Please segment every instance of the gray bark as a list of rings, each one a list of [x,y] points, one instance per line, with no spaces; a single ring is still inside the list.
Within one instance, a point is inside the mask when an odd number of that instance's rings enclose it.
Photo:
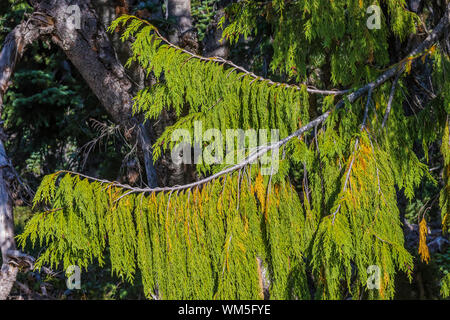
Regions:
[[[18,271],[18,267],[9,263],[10,259],[7,253],[16,249],[14,238],[14,222],[12,202],[9,195],[9,185],[6,178],[9,164],[4,147],[2,142],[0,140],[0,247],[2,254],[2,265],[0,275],[0,300],[5,300],[8,296],[15,281]]]
[[[52,41],[60,47],[80,73],[90,88],[116,122],[125,125],[131,121],[131,114],[133,93],[132,83],[127,75],[123,66],[117,57],[103,25],[99,20],[89,0],[70,1],[66,0],[46,0],[42,1],[32,0],[33,8],[54,18],[55,28],[52,34]],[[75,4],[79,6],[81,15],[81,29],[72,29],[68,23],[70,13],[66,12],[68,7]]]
[[[11,175],[11,166],[2,141],[0,139],[0,248],[2,255],[2,264],[0,272],[0,301],[7,298],[15,281],[18,270],[17,264],[13,264],[8,253],[15,251],[16,247],[14,237],[14,221],[12,201],[10,197],[10,191],[9,182]],[[34,14],[28,21],[23,22],[14,29],[7,37],[0,53],[0,110],[3,104],[3,97],[9,86],[16,64],[28,46],[42,35],[48,33],[53,30],[53,21],[47,16]]]
[[[214,17],[214,21],[208,29],[205,37],[203,41],[203,55],[207,57],[221,57],[227,60],[229,53],[229,47],[226,41],[221,42],[222,34],[223,30],[218,27],[219,20],[225,15],[225,7],[233,2],[232,0],[220,0],[217,6],[217,11]]]
[[[52,41],[60,47],[80,73],[88,85],[114,120],[126,128],[137,127],[138,121],[132,117],[132,101],[136,88],[134,81],[130,79],[118,57],[104,26],[104,21],[100,20],[91,4],[90,0],[71,1],[67,0],[30,0],[36,11],[44,12],[55,19],[55,28],[52,34]],[[81,15],[81,29],[72,29],[67,23],[68,17],[67,6],[75,4],[79,6]],[[146,165],[147,177],[152,178],[148,182],[149,186],[157,187],[156,171],[149,161],[145,161]],[[152,156],[146,153],[151,152],[151,146],[141,146],[145,159]],[[114,16],[105,9],[102,13],[108,21]],[[134,138],[139,140],[138,130],[133,130]]]
[[[179,41],[182,36],[193,28],[192,20],[191,15],[191,0],[168,0],[168,16],[176,19],[177,24],[173,34],[169,38],[171,42],[176,43]]]

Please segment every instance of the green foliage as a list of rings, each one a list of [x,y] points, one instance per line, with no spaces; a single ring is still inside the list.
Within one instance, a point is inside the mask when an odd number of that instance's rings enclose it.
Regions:
[[[197,30],[198,38],[201,42],[205,38],[206,32],[209,26],[211,21],[214,17],[216,13],[215,7],[219,0],[192,0],[191,3],[192,10],[191,14],[194,21],[194,25]]]
[[[403,247],[403,235],[398,218],[399,214],[396,204],[396,194],[393,181],[394,172],[391,167],[389,159],[383,150],[372,148],[368,135],[363,134],[357,151],[347,161],[343,161],[342,166],[348,170],[351,162],[354,162],[348,180],[349,187],[339,193],[335,202],[323,209],[327,213],[320,222],[312,252],[312,263],[316,277],[328,279],[347,279],[346,285],[353,296],[359,296],[359,286],[355,286],[352,280],[352,268],[357,267],[358,273],[356,282],[363,288],[367,280],[367,275],[364,271],[371,265],[378,265],[382,270],[382,280],[379,292],[369,291],[369,297],[390,298],[394,293],[393,281],[396,270],[400,269],[408,273],[412,265],[412,259],[410,255]],[[345,184],[346,175],[340,176],[336,168],[326,165],[331,159],[324,156],[321,164],[326,166],[324,175],[328,178],[323,181],[325,190],[324,199],[334,199],[333,193],[337,191],[331,185]],[[340,284],[336,282],[329,282],[317,298],[325,299],[344,298]],[[313,198],[323,199],[320,195],[321,190],[319,188],[313,192]],[[321,177],[310,178],[313,186],[316,178],[319,186]],[[314,208],[321,208],[320,203],[315,203]],[[329,268],[320,269],[325,263]]]
[[[19,244],[23,246],[30,240],[32,244],[47,247],[36,262],[37,269],[46,264],[57,267],[61,261],[65,269],[73,264],[86,268],[96,259],[102,267],[106,248],[109,252],[113,272],[126,280],[132,281],[138,268],[141,272],[145,294],[150,297],[157,292],[163,299],[254,299],[262,297],[261,274],[258,258],[262,260],[269,273],[271,299],[309,299],[309,290],[306,279],[307,268],[312,267],[318,289],[316,296],[331,299],[342,298],[343,283],[350,285],[352,278],[351,266],[354,262],[358,268],[358,281],[348,288],[351,295],[364,291],[367,279],[366,266],[376,263],[383,269],[383,290],[368,293],[373,297],[390,298],[394,291],[392,278],[398,268],[405,270],[411,268],[411,257],[403,248],[403,238],[395,208],[381,207],[381,195],[357,212],[352,210],[354,199],[347,199],[334,225],[331,215],[319,222],[308,204],[302,204],[293,186],[286,182],[268,185],[268,179],[255,172],[252,176],[237,174],[218,180],[202,187],[177,193],[131,194],[111,183],[91,182],[76,175],[57,173],[45,177],[33,200],[35,204],[50,205],[51,209],[34,215],[18,238]],[[380,206],[378,211],[367,210],[373,205]],[[383,191],[387,193],[392,186],[382,185]],[[362,238],[351,236],[362,233]]]
[[[442,216],[442,222],[444,231],[447,231],[450,226],[450,178],[450,141],[449,128],[448,124],[446,125],[442,143],[442,153],[444,156],[444,180],[445,184],[441,191],[440,196],[440,206],[442,210],[441,212]]]
[[[98,299],[102,300],[119,299],[141,299],[143,290],[142,286],[139,282],[141,278],[140,272],[135,276],[138,283],[130,284],[122,280],[111,274],[111,267],[109,263],[105,263],[105,265],[101,267],[97,265],[90,265],[86,273],[83,269],[81,276],[81,289],[71,291],[67,290],[65,274],[63,269],[52,270],[55,272],[50,274],[44,272],[40,273],[35,271],[32,278],[29,273],[19,273],[17,280],[25,284],[32,290],[36,292],[40,292],[42,286],[46,286],[49,296],[59,299]],[[34,212],[30,207],[16,206],[14,211],[15,235],[23,232],[27,222],[33,217]],[[38,256],[42,248],[38,247],[33,248],[28,244],[25,248],[26,252],[34,256]],[[14,288],[11,296],[15,295]]]
[[[273,177],[262,177],[253,166],[193,189],[181,192],[135,193],[108,182],[84,179],[80,175],[58,173],[44,177],[33,204],[49,208],[31,218],[18,240],[23,246],[29,239],[33,245],[45,245],[46,249],[37,262],[37,266],[76,264],[85,268],[96,260],[102,266],[108,251],[113,273],[132,282],[137,272],[141,272],[145,295],[150,298],[158,295],[164,299],[245,299],[262,298],[262,267],[268,270],[270,297],[276,299],[308,298],[333,299],[355,298],[390,299],[395,295],[394,277],[400,270],[411,277],[413,257],[404,247],[397,195],[400,190],[410,202],[423,181],[437,185],[417,149],[418,142],[428,160],[428,149],[439,141],[450,142],[446,117],[449,111],[448,58],[439,46],[408,61],[412,66],[428,59],[434,66],[437,95],[428,108],[412,114],[404,106],[407,75],[400,77],[390,113],[386,113],[392,82],[386,82],[372,93],[370,102],[362,98],[335,110],[335,97],[309,95],[306,85],[293,86],[262,79],[224,61],[196,56],[168,43],[154,26],[144,20],[125,15],[114,21],[109,30],[122,30],[121,40],[132,40],[132,54],[127,65],[136,61],[157,84],[139,91],[135,98],[134,113],[143,113],[146,119],[157,119],[163,111],[173,111],[179,119],[173,126],[167,127],[154,146],[154,159],[175,146],[170,136],[178,128],[188,129],[193,137],[194,120],[202,120],[204,129],[280,129],[280,138],[284,138],[316,117],[319,112],[332,111],[330,116],[322,125],[285,144],[279,172]],[[389,62],[388,37],[395,35],[399,40],[415,30],[416,16],[404,9],[405,1],[382,1],[387,13],[381,30],[367,31],[365,9],[369,1],[339,0],[288,1],[276,0],[267,2],[243,1],[231,6],[227,14],[233,20],[223,33],[231,41],[257,32],[259,22],[263,17],[273,27],[274,37],[272,71],[293,81],[306,81],[313,68],[327,69],[330,73],[324,83],[355,87],[375,78]],[[377,265],[381,271],[380,290],[367,290],[367,267]],[[448,223],[449,187],[445,186],[440,197],[444,224]],[[198,171],[205,175],[223,168],[218,166],[198,166]],[[449,146],[443,142],[441,149],[448,170]],[[449,290],[446,279],[442,286],[443,294]],[[381,125],[385,115],[389,116],[386,127]],[[296,182],[289,182],[293,171]]]
[[[298,82],[307,80],[317,68],[323,68],[330,72],[329,80],[335,85],[352,85],[364,83],[376,69],[390,62],[387,51],[390,32],[401,40],[410,34],[415,33],[415,24],[417,17],[411,12],[405,9],[405,0],[385,0],[381,1],[363,0],[308,0],[292,1],[282,0],[262,2],[249,0],[235,3],[227,8],[227,15],[231,22],[224,30],[223,37],[231,42],[237,42],[240,36],[248,37],[257,34],[264,23],[268,23],[273,31],[273,57],[271,63],[272,71],[284,74]],[[365,10],[372,4],[388,6],[382,17],[382,27],[378,30],[368,30],[366,23],[368,16]],[[387,24],[388,19],[392,22]]]
[[[113,272],[128,280],[132,281],[138,267],[141,271],[145,294],[149,297],[157,291],[163,299],[259,298],[261,294],[257,258],[261,258],[272,275],[272,298],[281,299],[297,297],[308,298],[309,292],[304,276],[293,275],[294,270],[305,274],[305,265],[302,252],[307,251],[305,236],[312,231],[306,228],[302,206],[295,192],[288,183],[272,186],[274,194],[266,198],[266,187],[261,176],[243,178],[238,185],[238,175],[229,176],[227,181],[219,180],[202,188],[176,194],[124,195],[126,191],[114,186],[69,175],[53,174],[45,178],[36,194],[35,205],[41,201],[50,202],[52,209],[33,216],[18,239],[22,247],[29,238],[32,244],[46,245],[47,249],[39,258],[36,264],[38,268],[45,264],[56,267],[61,260],[65,268],[73,264],[86,268],[95,258],[102,266],[105,247],[109,248]]]

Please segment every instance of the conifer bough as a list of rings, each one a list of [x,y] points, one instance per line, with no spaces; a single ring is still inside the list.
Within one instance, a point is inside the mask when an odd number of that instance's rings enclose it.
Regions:
[[[256,151],[241,162],[233,166],[199,181],[184,185],[171,187],[145,188],[136,188],[126,185],[115,183],[115,185],[131,192],[170,192],[189,189],[200,186],[224,175],[235,172],[255,162],[255,160],[272,150],[278,149],[295,137],[299,137],[306,132],[317,126],[323,122],[334,112],[330,110],[303,126],[287,137],[277,142],[267,146],[260,146]],[[448,28],[450,19],[450,3],[447,11],[436,27],[430,35],[406,57],[402,61],[390,68],[377,79],[352,93],[349,94],[336,105],[335,110],[342,108],[345,104],[346,100],[350,103],[354,102],[365,94],[370,93],[376,88],[395,76],[397,79],[392,86],[393,92],[398,78],[405,70],[405,61],[417,58],[427,50],[429,50]],[[191,53],[172,44],[158,32],[155,27],[155,33],[169,45],[174,48],[188,54],[194,58],[205,61],[212,61],[229,64],[232,68],[231,71],[237,69],[257,80],[264,81],[270,85],[283,86],[287,88],[294,87],[300,91],[302,87],[279,83],[260,77],[231,62],[220,57],[207,58]],[[339,95],[347,93],[352,90],[323,90],[307,88],[307,92],[329,95]],[[78,173],[66,171],[66,172],[104,183],[113,183],[109,181],[97,179]],[[149,25],[151,24],[134,16],[122,16],[122,20],[135,19]],[[368,105],[370,98],[369,94],[364,116],[367,117]],[[121,21],[121,19],[116,21],[117,25],[113,25],[110,29],[114,30]],[[388,118],[386,113],[386,120],[383,120],[383,128]]]

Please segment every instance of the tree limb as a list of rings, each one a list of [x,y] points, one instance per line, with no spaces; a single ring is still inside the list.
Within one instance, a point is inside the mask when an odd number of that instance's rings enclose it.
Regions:
[[[382,128],[384,128],[387,122],[391,109],[395,93],[396,87],[400,77],[401,73],[399,72],[394,80],[392,84],[390,95],[385,113],[382,124]]]
[[[259,147],[256,152],[252,153],[241,162],[199,181],[193,183],[177,186],[169,187],[147,188],[135,188],[128,185],[121,184],[105,180],[98,179],[81,174],[69,171],[59,171],[74,174],[94,181],[114,185],[130,191],[126,194],[137,193],[170,192],[194,188],[212,181],[222,176],[239,170],[252,163],[268,152],[274,150],[278,149],[295,137],[298,137],[326,120],[334,110],[329,110],[285,138],[273,144]],[[335,106],[334,111],[335,111],[345,106],[345,101],[352,103],[365,94],[369,92],[369,98],[366,105],[362,129],[364,129],[367,118],[368,107],[370,102],[370,96],[372,91],[396,75],[404,72],[403,64],[402,62],[408,59],[416,58],[423,52],[429,49],[445,32],[449,28],[450,22],[450,4],[449,2],[446,12],[432,33],[404,59],[399,63],[393,66],[386,71],[374,81],[349,94]],[[200,57],[206,59],[208,58]]]

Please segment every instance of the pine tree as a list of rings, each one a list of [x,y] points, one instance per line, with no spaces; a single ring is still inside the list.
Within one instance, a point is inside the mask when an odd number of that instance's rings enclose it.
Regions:
[[[62,170],[45,177],[36,193],[34,206],[43,210],[32,217],[18,240],[23,247],[29,240],[34,245],[47,246],[35,265],[88,267],[91,263],[105,264],[105,253],[109,251],[113,273],[132,282],[139,269],[147,298],[169,299],[263,299],[266,284],[271,299],[335,299],[354,298],[389,299],[395,296],[395,275],[401,271],[412,277],[413,257],[405,248],[396,191],[401,189],[410,201],[423,180],[435,182],[424,162],[419,159],[416,142],[421,142],[425,155],[432,144],[441,141],[445,182],[440,199],[444,229],[450,226],[449,210],[450,140],[449,134],[450,90],[450,59],[445,45],[437,41],[448,27],[450,18],[450,3],[443,18],[420,44],[400,61],[390,61],[389,50],[391,36],[399,42],[418,32],[419,17],[406,9],[404,0],[374,1],[385,8],[380,30],[368,30],[366,9],[373,2],[362,0],[304,0],[294,1],[274,0],[269,2],[243,1],[227,7],[228,26],[224,30],[224,39],[234,44],[241,37],[255,35],[262,20],[273,30],[273,55],[270,67],[275,80],[265,79],[223,58],[205,58],[173,45],[149,22],[130,15],[120,16],[110,27],[111,32],[120,31],[122,40],[132,40],[132,54],[127,65],[137,62],[156,83],[139,91],[135,98],[134,112],[150,120],[158,119],[163,111],[173,110],[179,119],[173,126],[167,127],[154,146],[154,160],[176,148],[171,136],[178,129],[186,129],[195,137],[195,121],[201,121],[203,133],[210,129],[279,129],[281,140],[246,152],[244,159],[235,165],[198,163],[196,170],[206,178],[188,185],[156,188],[137,188]],[[426,108],[410,115],[404,107],[406,85],[414,69],[425,64],[431,65],[434,93]],[[277,151],[282,155],[277,172],[263,174],[258,158],[273,156]],[[368,290],[369,266],[378,266],[381,275],[377,290]],[[442,295],[449,295],[449,276],[442,280]],[[312,76],[316,86],[331,86],[343,89],[321,90],[309,85]],[[420,252],[423,259],[428,259],[426,241],[421,241]],[[326,69],[329,75],[318,77],[315,69]],[[291,179],[293,173],[300,175],[298,186]],[[427,227],[424,219],[420,229]]]

